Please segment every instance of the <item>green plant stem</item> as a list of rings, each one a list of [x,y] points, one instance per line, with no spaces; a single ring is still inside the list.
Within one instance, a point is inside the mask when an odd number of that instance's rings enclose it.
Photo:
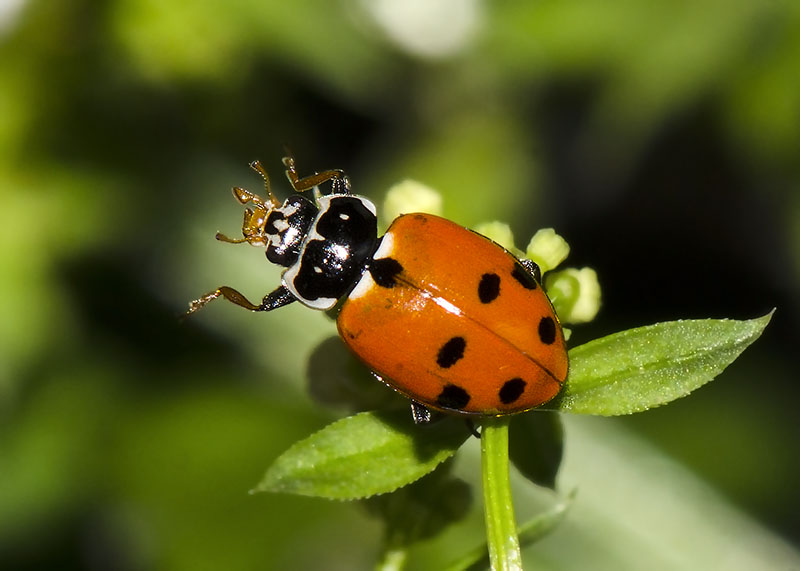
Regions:
[[[401,547],[396,548],[388,548],[383,554],[380,561],[375,565],[375,571],[399,571],[403,569],[405,565],[408,553],[406,549]]]
[[[487,539],[491,566],[493,570],[513,571],[522,569],[521,557],[510,487],[509,473],[508,432],[510,417],[485,418],[482,423],[481,440],[482,478]]]

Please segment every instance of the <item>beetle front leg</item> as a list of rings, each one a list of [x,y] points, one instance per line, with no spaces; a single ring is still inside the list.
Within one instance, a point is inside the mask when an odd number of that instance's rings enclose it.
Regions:
[[[242,293],[228,286],[222,286],[189,303],[187,315],[195,312],[217,298],[222,297],[239,306],[252,311],[272,311],[296,301],[296,299],[286,287],[281,285],[262,299],[261,303],[257,305],[249,301]]]

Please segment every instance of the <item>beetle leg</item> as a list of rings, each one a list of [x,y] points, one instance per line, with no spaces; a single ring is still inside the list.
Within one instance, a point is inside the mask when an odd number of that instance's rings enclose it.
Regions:
[[[519,260],[521,264],[536,281],[537,283],[542,284],[542,279],[541,270],[539,266],[533,261],[527,258],[523,258]]]
[[[333,194],[350,194],[350,186],[349,179],[342,170],[338,169],[328,170],[301,178],[297,173],[294,159],[291,155],[283,158],[283,162],[286,168],[286,174],[293,188],[297,192],[302,192],[308,190],[330,180]]]
[[[259,305],[252,303],[242,294],[238,291],[227,286],[222,286],[189,303],[187,315],[193,313],[219,297],[223,297],[229,301],[246,309],[253,311],[272,311],[296,301],[296,299],[285,286],[281,285],[272,292],[268,294],[264,297]]]
[[[447,415],[440,411],[431,409],[424,405],[415,401],[411,401],[410,405],[412,417],[415,424],[420,425],[426,425],[438,422],[447,417]]]
[[[410,405],[412,417],[415,424],[428,424],[432,422],[433,418],[432,411],[425,406],[419,403],[412,401]]]

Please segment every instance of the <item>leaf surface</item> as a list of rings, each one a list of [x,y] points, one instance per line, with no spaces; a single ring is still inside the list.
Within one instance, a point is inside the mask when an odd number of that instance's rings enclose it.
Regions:
[[[417,480],[432,471],[442,462],[453,455],[470,434],[467,428],[455,419],[446,419],[428,426],[414,425],[408,411],[387,413],[360,413],[335,422],[292,446],[274,462],[253,492],[269,491],[345,500],[357,499],[390,492]]]
[[[587,343],[570,350],[570,371],[562,393],[543,408],[560,410],[566,412],[608,416],[630,414],[662,405],[688,394],[716,377],[752,343],[760,336],[772,316],[771,312],[763,317],[744,321],[724,319],[685,320],[661,323],[620,332]]]

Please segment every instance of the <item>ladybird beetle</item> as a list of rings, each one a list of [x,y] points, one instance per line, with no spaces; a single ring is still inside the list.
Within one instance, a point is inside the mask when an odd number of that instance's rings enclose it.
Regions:
[[[398,216],[382,237],[378,238],[376,208],[367,198],[351,194],[349,180],[341,170],[329,170],[300,179],[292,157],[282,159],[294,191],[304,192],[330,180],[332,192],[310,199],[296,193],[281,204],[270,191],[268,175],[257,160],[250,166],[264,177],[268,200],[235,186],[232,193],[240,203],[253,205],[245,211],[240,240],[217,233],[218,240],[264,247],[268,261],[284,267],[281,284],[256,305],[236,290],[224,285],[190,303],[189,314],[220,296],[251,311],[270,311],[296,301],[314,309],[329,310],[340,304],[337,320],[338,331],[347,346],[371,369],[376,377],[411,400],[413,417],[418,423],[430,420],[430,409],[451,413],[494,416],[523,412],[547,402],[558,393],[567,375],[568,361],[564,334],[551,304],[542,288],[539,268],[530,260],[521,260],[490,239],[440,217],[420,213]]]

